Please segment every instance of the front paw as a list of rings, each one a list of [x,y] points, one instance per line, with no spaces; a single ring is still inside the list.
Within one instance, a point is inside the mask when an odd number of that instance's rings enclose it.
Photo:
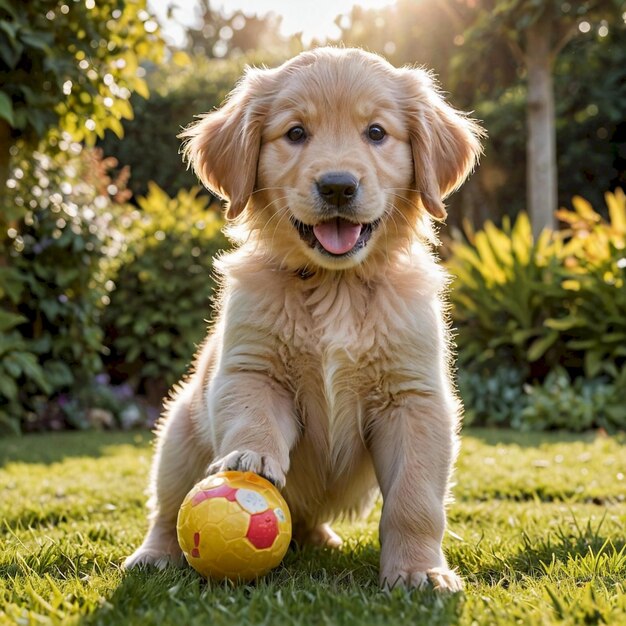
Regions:
[[[185,560],[177,538],[175,527],[164,527],[157,524],[149,532],[141,546],[131,555],[124,560],[123,568],[128,570],[137,567],[154,566],[159,569],[163,569],[170,565],[181,566]]]
[[[257,474],[265,478],[272,483],[279,489],[283,488],[285,484],[285,474],[279,463],[272,457],[268,455],[264,455],[250,450],[237,450],[217,459],[209,465],[207,473],[208,475],[223,471],[249,471]]]
[[[153,566],[160,570],[164,569],[169,566],[174,566],[178,567],[182,566],[184,562],[184,558],[180,549],[167,551],[164,551],[157,548],[152,549],[142,546],[131,555],[124,560],[123,569],[128,570],[135,568],[143,568],[147,566]]]
[[[390,590],[396,587],[423,589],[430,586],[436,591],[447,593],[461,592],[463,588],[463,584],[462,580],[455,571],[442,567],[435,567],[425,571],[393,570],[386,572],[381,572],[381,585],[385,590]]]

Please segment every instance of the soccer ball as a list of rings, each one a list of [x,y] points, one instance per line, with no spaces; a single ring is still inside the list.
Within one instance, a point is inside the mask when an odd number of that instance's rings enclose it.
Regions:
[[[280,564],[288,548],[291,537],[291,517],[286,502],[276,488],[267,480],[251,472],[225,471],[208,477],[196,484],[186,496],[180,508],[177,523],[178,541],[188,563],[202,575],[215,580],[250,581],[265,574]]]

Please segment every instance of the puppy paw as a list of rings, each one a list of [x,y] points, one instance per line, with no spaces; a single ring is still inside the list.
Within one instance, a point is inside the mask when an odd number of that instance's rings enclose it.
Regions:
[[[184,562],[184,558],[180,547],[178,541],[175,527],[169,524],[155,524],[151,529],[141,545],[133,554],[126,558],[123,564],[123,569],[130,569],[138,567],[153,566],[159,569],[163,569],[170,565],[181,566]]]
[[[463,590],[463,581],[454,570],[450,570],[445,568],[434,568],[427,571],[427,576],[435,590],[445,592],[459,592]]]
[[[436,591],[444,593],[449,593],[460,592],[463,588],[463,584],[462,580],[454,570],[450,570],[444,567],[437,567],[424,571],[405,571],[403,570],[381,574],[381,586],[386,590],[390,590],[397,587],[423,589],[430,586]]]
[[[160,570],[164,569],[169,566],[181,566],[184,562],[184,558],[179,547],[165,550],[154,547],[148,547],[140,546],[133,554],[126,558],[123,564],[123,569],[128,570],[135,568],[143,568],[149,566],[155,567]]]
[[[233,452],[216,460],[209,465],[207,473],[210,475],[222,471],[227,471],[231,470],[240,471],[249,471],[257,474],[265,478],[272,483],[279,489],[283,488],[285,484],[285,475],[279,463],[272,457],[268,455],[263,455],[250,450],[244,450]]]

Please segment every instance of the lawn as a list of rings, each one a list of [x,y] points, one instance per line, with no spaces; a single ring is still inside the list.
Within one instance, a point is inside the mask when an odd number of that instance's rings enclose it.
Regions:
[[[186,625],[293,624],[428,624],[486,625],[491,624],[626,624],[626,439],[602,436],[526,435],[506,431],[472,430],[465,432],[445,545],[450,562],[459,569],[466,582],[465,593],[442,597],[432,592],[378,591],[377,583],[378,542],[377,535],[378,508],[365,522],[337,527],[346,540],[344,549],[290,551],[281,567],[256,584],[233,589],[224,584],[208,584],[189,569],[123,573],[119,563],[140,541],[145,530],[144,491],[151,453],[149,433],[69,433],[0,440],[0,624],[166,624]]]

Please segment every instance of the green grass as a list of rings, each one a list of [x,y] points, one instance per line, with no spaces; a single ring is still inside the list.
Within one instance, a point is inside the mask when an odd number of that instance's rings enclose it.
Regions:
[[[174,624],[181,626],[200,624],[343,624],[354,626],[365,624],[477,624],[626,624],[626,457],[623,438],[559,435],[525,435],[503,431],[473,430],[465,433],[445,546],[450,562],[459,569],[466,582],[466,593],[443,597],[431,592],[407,592],[397,589],[388,595],[378,590],[377,510],[365,522],[337,527],[347,540],[344,549],[289,552],[282,566],[257,584],[237,588],[204,582],[191,569],[125,573],[120,568],[121,561],[140,541],[145,530],[144,492],[151,453],[148,434],[72,433],[6,439],[0,442],[0,624]]]

